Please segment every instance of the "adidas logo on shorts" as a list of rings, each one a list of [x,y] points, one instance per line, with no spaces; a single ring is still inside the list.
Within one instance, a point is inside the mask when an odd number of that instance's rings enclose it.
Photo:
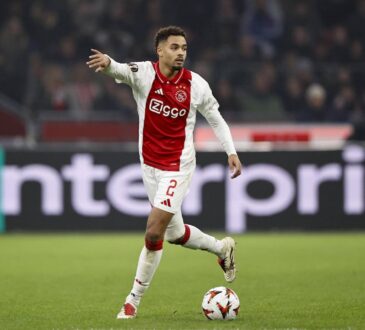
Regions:
[[[162,200],[161,204],[166,206],[171,207],[170,199],[167,199],[163,201]]]

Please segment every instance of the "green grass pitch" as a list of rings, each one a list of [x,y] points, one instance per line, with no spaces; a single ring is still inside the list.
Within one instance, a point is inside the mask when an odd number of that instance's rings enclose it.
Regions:
[[[233,321],[209,321],[202,315],[200,306],[204,292],[213,287],[226,285],[221,271],[214,256],[202,251],[194,251],[165,243],[163,258],[150,288],[140,306],[137,320],[115,320],[116,315],[130,289],[143,239],[143,234],[11,234],[0,236],[0,329],[322,329],[365,329],[365,233],[323,234],[309,234],[289,233],[284,234],[249,234],[237,237],[237,261],[239,272],[236,281],[228,286],[237,292],[241,302],[239,317]],[[224,234],[217,234],[221,239]]]

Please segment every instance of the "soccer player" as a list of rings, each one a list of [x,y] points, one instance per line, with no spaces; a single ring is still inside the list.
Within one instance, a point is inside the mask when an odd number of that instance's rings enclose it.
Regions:
[[[241,174],[241,163],[236,152],[228,126],[220,114],[218,105],[207,82],[199,75],[184,68],[187,51],[186,35],[183,29],[175,26],[160,28],[155,37],[155,47],[158,57],[158,62],[118,63],[108,56],[95,49],[90,50],[94,53],[89,56],[88,66],[98,72],[102,72],[114,78],[116,82],[128,84],[132,89],[139,117],[139,151],[144,183],[152,208],[147,221],[145,236],[145,244],[140,255],[133,287],[117,317],[119,319],[128,319],[136,317],[141,298],[150,284],[161,258],[164,240],[187,248],[205,250],[217,255],[219,264],[223,270],[226,281],[231,282],[235,279],[236,270],[235,263],[235,242],[230,236],[219,240],[204,233],[194,226],[184,224],[181,211],[182,201],[188,189],[195,167],[195,151],[193,141],[193,133],[197,110],[205,117],[217,136],[228,156],[228,162],[233,179]]]

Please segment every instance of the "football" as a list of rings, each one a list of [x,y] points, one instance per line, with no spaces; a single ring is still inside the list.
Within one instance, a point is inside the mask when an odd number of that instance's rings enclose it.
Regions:
[[[238,313],[240,306],[239,299],[237,295],[232,289],[224,287],[216,287],[211,289],[205,294],[203,298],[202,305],[203,314],[210,320],[230,320],[235,319]]]

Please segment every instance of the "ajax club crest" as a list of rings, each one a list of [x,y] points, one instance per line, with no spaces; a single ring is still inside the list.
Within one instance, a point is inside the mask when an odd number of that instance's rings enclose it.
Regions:
[[[175,97],[178,102],[184,102],[187,98],[187,93],[183,90],[178,90],[177,92],[176,90]]]

